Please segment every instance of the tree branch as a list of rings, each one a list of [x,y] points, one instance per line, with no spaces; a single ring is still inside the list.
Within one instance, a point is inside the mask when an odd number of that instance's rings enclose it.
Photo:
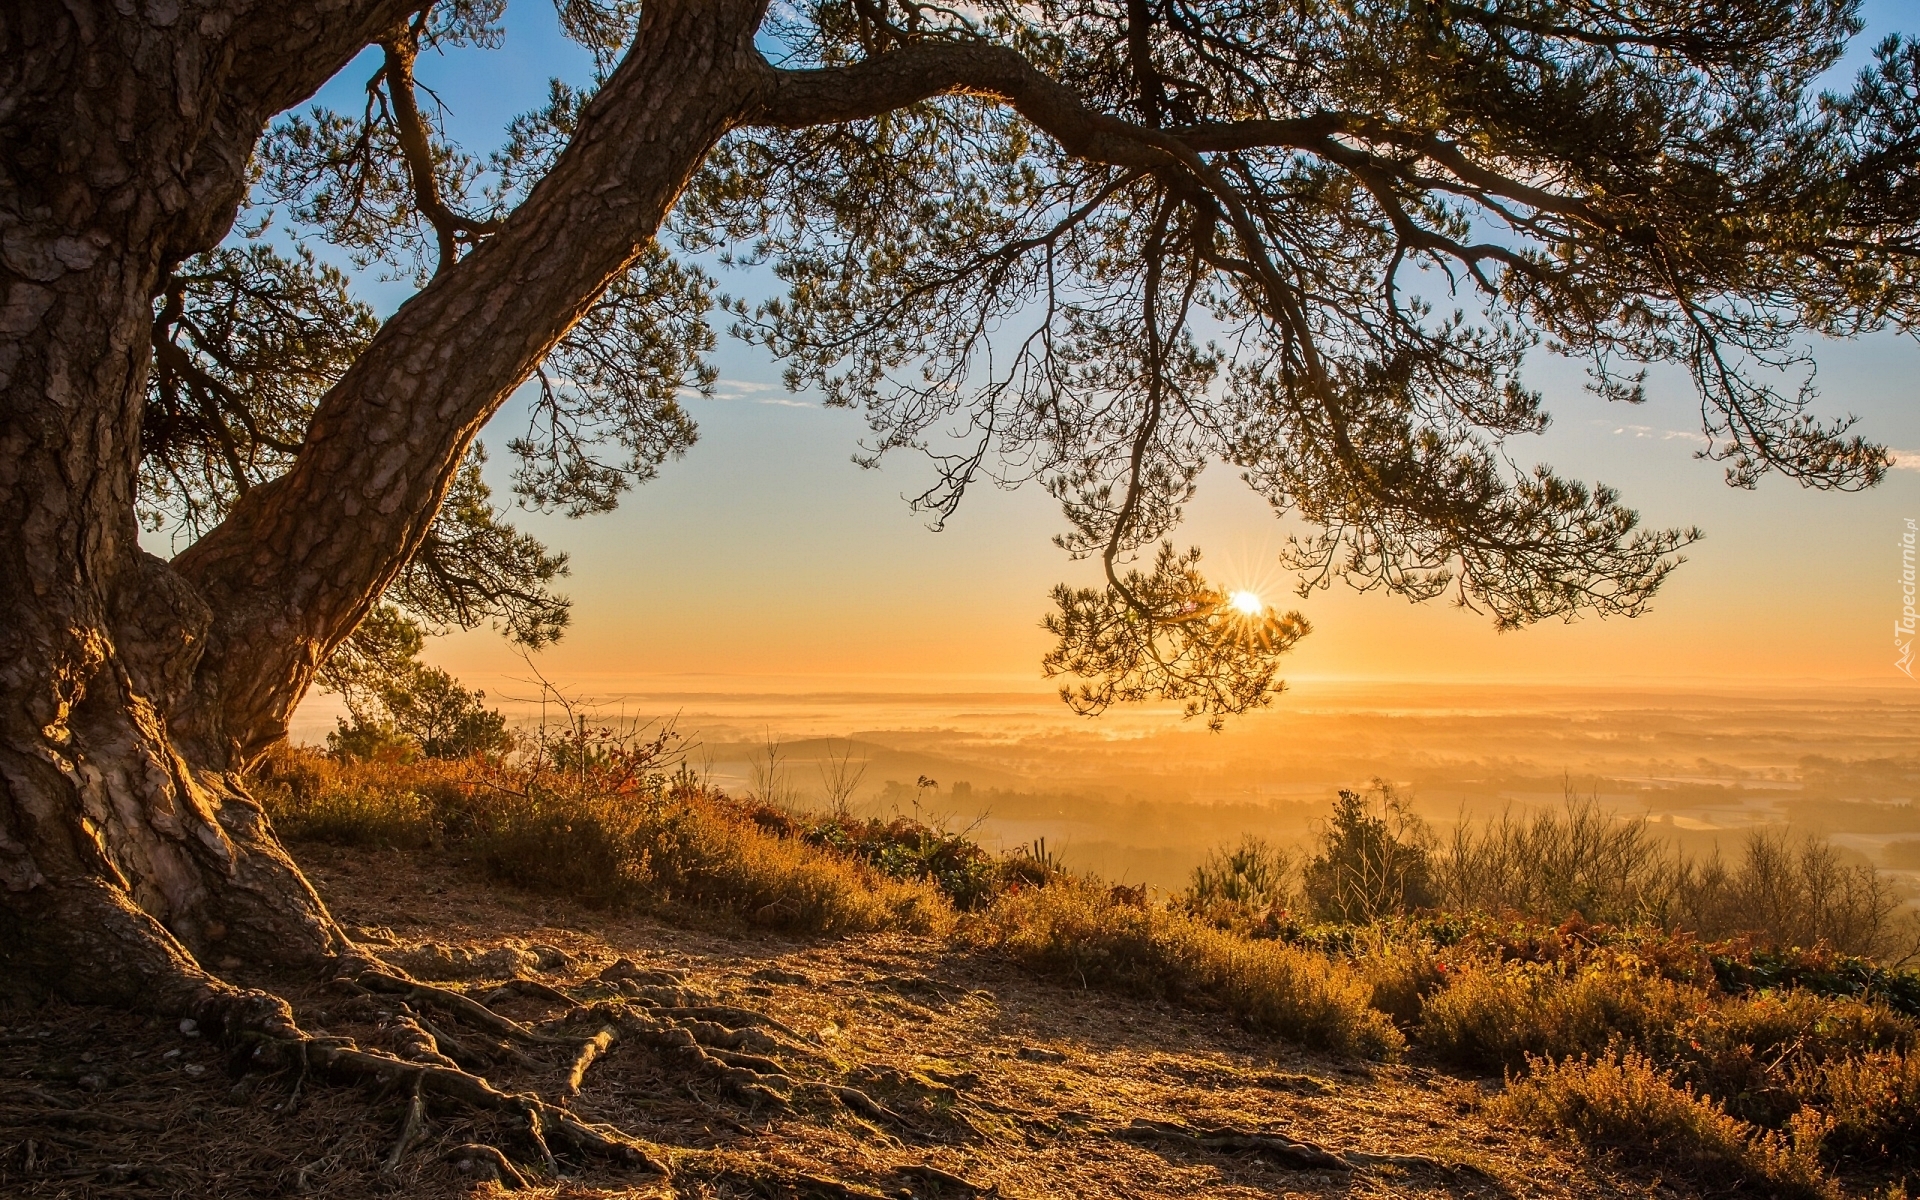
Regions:
[[[176,725],[180,735],[239,765],[284,735],[285,723],[327,652],[351,631],[422,543],[476,431],[577,321],[601,292],[639,256],[710,147],[754,104],[764,83],[764,64],[750,41],[762,11],[756,0],[648,4],[635,46],[582,116],[578,132],[553,169],[500,229],[402,306],[319,403],[300,454],[287,475],[252,489],[221,524],[173,561],[214,610],[215,621],[196,681],[193,710]]]

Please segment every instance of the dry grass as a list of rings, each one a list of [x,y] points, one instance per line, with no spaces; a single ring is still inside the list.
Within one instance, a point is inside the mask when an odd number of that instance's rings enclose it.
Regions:
[[[1636,1051],[1590,1057],[1533,1060],[1530,1072],[1487,1105],[1488,1112],[1550,1135],[1569,1134],[1596,1148],[1629,1153],[1637,1163],[1667,1167],[1702,1185],[1731,1184],[1760,1188],[1773,1196],[1825,1198],[1837,1194],[1837,1187],[1819,1163],[1818,1150],[1824,1124],[1810,1112],[1785,1132],[1760,1130],[1728,1114],[1718,1102],[1700,1095]]]
[[[682,905],[730,915],[762,927],[823,935],[894,929],[923,933],[943,931],[952,921],[951,908],[935,886],[923,881],[891,879],[848,857],[767,833],[736,817],[708,795],[688,792],[644,797],[564,797],[500,795],[483,809],[470,843],[477,858],[494,877],[532,890],[557,892],[593,902],[654,909]]]
[[[1001,948],[1026,965],[1088,985],[1114,987],[1133,994],[1216,1003],[1253,1029],[1292,1038],[1312,1047],[1373,1059],[1391,1059],[1399,1054],[1405,1041],[1386,1015],[1370,1007],[1370,985],[1359,972],[1322,954],[1275,941],[1254,941],[1217,929],[1176,910],[1118,902],[1109,890],[1085,881],[1060,881],[1048,887],[1007,892],[969,931],[978,942]]]
[[[535,892],[564,895],[590,904],[646,909],[694,908],[783,931],[834,934],[891,929],[934,933],[951,923],[951,908],[936,888],[922,881],[893,879],[846,855],[764,831],[724,797],[607,755],[567,768],[540,761],[476,760],[452,763],[355,763],[292,750],[281,755],[260,792],[276,825],[289,839],[359,847],[455,847],[495,878]]]
[[[1463,822],[1433,861],[1441,900],[1449,909],[1520,913],[1536,921],[1559,922],[1576,913],[1588,920],[1687,929],[1715,939],[1747,934],[1767,944],[1808,947],[1825,944],[1847,953],[1895,959],[1920,951],[1920,916],[1903,907],[1900,893],[1866,861],[1814,836],[1793,837],[1780,828],[1755,829],[1747,837],[1736,860],[1689,856],[1657,835],[1648,817],[1621,819],[1592,799],[1569,794],[1561,811],[1543,810],[1521,819],[1510,813],[1489,822]]]
[[[265,804],[278,832],[288,840],[346,846],[418,849],[442,845],[450,828],[458,828],[469,805],[465,765],[431,761],[347,761],[301,750],[284,750],[270,759],[265,776],[255,782],[255,792]]]

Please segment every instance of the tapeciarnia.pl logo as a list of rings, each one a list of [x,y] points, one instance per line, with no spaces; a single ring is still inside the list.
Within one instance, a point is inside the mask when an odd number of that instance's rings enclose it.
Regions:
[[[1910,678],[1914,678],[1916,641],[1916,518],[1907,518],[1901,540],[1902,568],[1900,576],[1902,597],[1901,614],[1894,627],[1894,638],[1896,653],[1895,667]]]

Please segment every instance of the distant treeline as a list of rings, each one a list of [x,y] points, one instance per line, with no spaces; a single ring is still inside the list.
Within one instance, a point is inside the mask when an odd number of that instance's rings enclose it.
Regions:
[[[1425,910],[1504,913],[1554,923],[1571,917],[1617,925],[1653,924],[1713,939],[1750,935],[1767,944],[1830,947],[1899,963],[1920,952],[1920,921],[1897,889],[1866,863],[1819,837],[1768,827],[1749,832],[1737,857],[1687,854],[1662,837],[1648,818],[1621,819],[1592,799],[1569,796],[1561,808],[1461,823],[1443,840],[1388,786],[1366,792],[1342,791],[1311,852],[1303,855],[1252,836],[1214,852],[1194,873],[1184,902],[1225,925],[1276,924],[1293,917],[1355,924]]]

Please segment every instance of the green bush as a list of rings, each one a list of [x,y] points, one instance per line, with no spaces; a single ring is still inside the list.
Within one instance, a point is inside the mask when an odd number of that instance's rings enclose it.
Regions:
[[[1340,791],[1332,814],[1320,835],[1317,854],[1305,865],[1301,889],[1312,913],[1322,920],[1361,924],[1431,906],[1438,900],[1433,884],[1432,833],[1407,802],[1388,785],[1379,782],[1367,795],[1348,790]]]
[[[1003,886],[1004,864],[963,834],[908,818],[858,820],[837,814],[806,824],[794,823],[795,830],[806,842],[856,857],[889,878],[900,880],[925,880],[939,889],[956,907],[964,911],[985,907]]]
[[[1293,892],[1293,855],[1255,835],[1246,835],[1236,847],[1215,849],[1192,873],[1192,881],[1184,896],[1186,906],[1198,915],[1224,908],[1250,913],[1286,906]]]

